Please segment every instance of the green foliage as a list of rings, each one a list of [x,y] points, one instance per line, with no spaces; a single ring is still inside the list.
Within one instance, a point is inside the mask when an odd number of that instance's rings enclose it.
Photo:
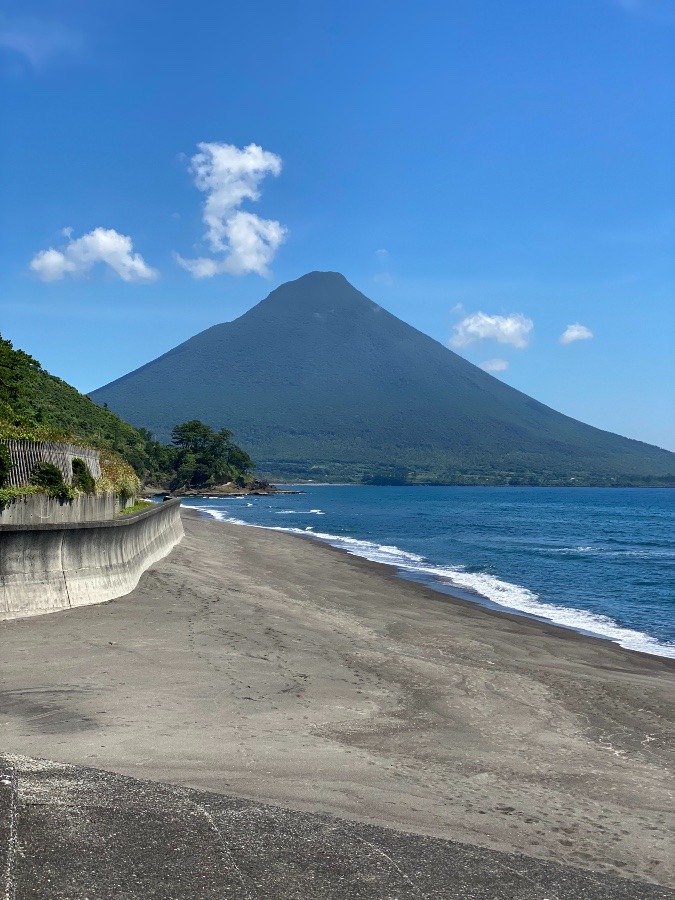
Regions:
[[[31,473],[30,482],[37,486],[47,489],[59,488],[64,482],[61,471],[54,464],[47,462],[38,462],[33,468]]]
[[[26,417],[30,417],[30,390],[28,386],[29,380],[39,369],[39,363],[23,351],[13,349],[12,342],[3,340],[0,334],[0,419],[6,419],[12,424],[20,424]]]
[[[143,511],[153,506],[152,502],[144,500],[139,500],[129,507],[127,507],[119,511],[118,515],[127,515]]]
[[[101,451],[102,478],[98,486],[99,490],[115,490],[122,498],[136,496],[140,490],[140,478],[147,482],[179,486],[199,486],[223,480],[236,479],[253,468],[253,463],[247,453],[231,441],[231,432],[224,428],[216,432],[194,419],[176,427],[174,446],[160,444],[146,428],[136,429],[105,408],[99,406],[60,379],[44,371],[38,362],[0,336],[0,438],[19,440],[51,440],[93,447]],[[97,488],[83,460],[73,460],[73,487],[88,494]],[[0,487],[3,481],[3,450],[0,450]]]
[[[75,495],[73,490],[64,481],[61,471],[54,465],[48,462],[39,462],[33,468],[30,479],[31,484],[42,489],[50,496],[62,502],[69,502],[73,500]]]
[[[96,489],[95,481],[83,459],[77,458],[72,459],[72,469],[73,473],[72,484],[73,488],[87,494],[95,493]]]
[[[173,428],[171,434],[173,443],[176,447],[172,456],[168,459],[173,469],[170,485],[173,490],[183,488],[200,488],[225,481],[237,481],[243,479],[254,467],[253,462],[245,451],[231,441],[231,432],[225,428],[215,431],[198,420],[190,420]]]
[[[107,490],[116,492],[122,501],[137,496],[140,491],[141,485],[140,479],[131,465],[115,453],[108,450],[102,450],[100,454],[101,478],[98,483],[99,490]]]
[[[123,498],[135,497],[140,491],[141,481],[176,487],[198,487],[222,481],[244,479],[254,466],[248,454],[231,441],[231,432],[224,428],[216,431],[194,419],[175,427],[172,445],[160,444],[147,429],[136,429],[59,379],[44,371],[36,360],[21,351],[14,350],[11,343],[0,336],[0,438],[20,440],[52,440],[93,447],[101,452],[102,476],[97,486],[83,460],[73,460],[73,488],[88,493],[96,489],[116,491]],[[42,489],[59,492],[62,497],[74,492],[64,484]],[[3,482],[3,471],[6,449],[0,443],[0,487]]]
[[[8,449],[4,444],[0,444],[0,488],[4,485],[12,468],[12,460]]]
[[[98,406],[65,382],[45,372],[37,361],[22,351],[13,349],[12,343],[0,337],[0,438],[23,440],[53,440],[112,450],[124,457],[141,472],[148,465],[145,448],[146,439],[141,433],[109,411]]]
[[[190,420],[173,428],[171,434],[172,443],[194,454],[210,452],[214,439],[218,437],[223,440],[228,440],[231,436],[231,432],[226,429],[221,429],[217,436],[212,429],[198,420]]]

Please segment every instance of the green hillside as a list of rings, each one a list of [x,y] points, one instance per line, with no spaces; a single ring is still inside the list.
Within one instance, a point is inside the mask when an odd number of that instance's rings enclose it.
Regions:
[[[46,372],[36,360],[21,350],[14,350],[11,342],[0,337],[0,437],[45,440],[60,440],[113,450],[141,470],[145,462],[145,436],[110,411],[99,406],[64,381]]]
[[[121,460],[129,464],[140,478],[168,488],[195,488],[230,480],[247,483],[253,479],[250,473],[254,465],[248,454],[231,441],[231,431],[221,428],[216,432],[189,416],[190,421],[176,420],[170,427],[171,446],[160,444],[146,431],[133,427],[109,410],[98,405],[64,381],[46,372],[36,360],[0,336],[0,438],[59,441],[90,446],[110,453],[102,455],[102,463],[110,481],[134,480],[133,474]]]
[[[195,416],[213,427],[224,421],[236,432],[265,474],[295,478],[461,483],[588,484],[675,484],[675,454],[582,424],[509,387],[382,309],[351,286],[340,274],[316,272],[281,286],[239,319],[207,329],[156,360],[91,394],[92,398],[164,440],[174,422]]]

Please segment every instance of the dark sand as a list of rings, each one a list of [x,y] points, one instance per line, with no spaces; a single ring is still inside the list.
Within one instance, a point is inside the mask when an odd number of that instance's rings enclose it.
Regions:
[[[107,604],[0,624],[0,750],[314,811],[668,885],[675,885],[675,806],[672,771],[675,710],[675,662],[622,650],[614,645],[515,616],[495,613],[396,578],[388,569],[296,537],[199,519],[185,512],[186,537],[168,558],[152,567],[132,594]]]

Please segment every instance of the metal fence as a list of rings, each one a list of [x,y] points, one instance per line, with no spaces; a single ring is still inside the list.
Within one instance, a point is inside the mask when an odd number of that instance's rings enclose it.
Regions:
[[[11,456],[13,465],[4,485],[11,487],[19,487],[29,483],[31,474],[36,464],[40,462],[52,463],[60,470],[66,483],[72,483],[72,462],[74,458],[83,459],[93,478],[98,479],[101,475],[99,452],[91,449],[68,444],[45,441],[27,441],[3,439],[0,442],[6,446]]]

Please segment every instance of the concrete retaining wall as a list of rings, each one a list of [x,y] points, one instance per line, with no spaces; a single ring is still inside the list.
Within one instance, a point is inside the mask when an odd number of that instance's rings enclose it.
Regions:
[[[109,521],[122,507],[133,500],[122,503],[114,492],[95,495],[77,494],[73,501],[61,502],[44,494],[34,494],[16,498],[0,511],[0,525],[22,525],[39,526],[45,524],[56,524]]]
[[[107,601],[128,593],[134,589],[144,571],[153,563],[167,555],[184,535],[180,515],[180,499],[154,505],[151,509],[106,522],[94,522],[63,525],[0,525],[0,619],[11,619]]]

